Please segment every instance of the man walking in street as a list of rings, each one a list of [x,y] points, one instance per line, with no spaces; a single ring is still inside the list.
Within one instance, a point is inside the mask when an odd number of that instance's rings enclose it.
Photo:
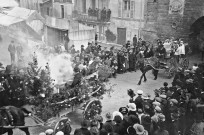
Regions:
[[[15,57],[16,49],[13,39],[9,45],[8,50],[10,52],[11,60],[11,64],[14,64],[15,62]]]

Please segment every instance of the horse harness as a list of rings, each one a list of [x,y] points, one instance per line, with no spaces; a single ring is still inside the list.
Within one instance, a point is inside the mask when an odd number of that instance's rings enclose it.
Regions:
[[[11,114],[9,106],[5,106],[5,107],[0,108],[0,110],[5,110],[8,116],[9,123],[12,127],[14,124],[14,120],[12,114]],[[7,119],[5,118],[4,118],[2,119]]]

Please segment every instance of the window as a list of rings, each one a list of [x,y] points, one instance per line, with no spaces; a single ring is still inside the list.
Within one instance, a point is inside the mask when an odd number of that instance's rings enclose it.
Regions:
[[[124,10],[130,10],[130,0],[124,0]]]
[[[61,18],[64,18],[64,5],[61,5]]]
[[[122,17],[122,4],[121,0],[118,0],[118,17]]]

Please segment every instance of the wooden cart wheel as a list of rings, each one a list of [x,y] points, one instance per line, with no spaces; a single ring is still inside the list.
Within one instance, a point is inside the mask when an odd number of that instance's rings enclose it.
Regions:
[[[62,117],[64,118],[60,118],[57,122],[54,128],[54,134],[55,134],[60,131],[64,132],[64,134],[70,134],[72,130],[70,123],[70,121],[68,117]]]
[[[99,115],[100,115],[102,110],[101,101],[97,99],[93,99],[93,100],[88,101],[85,106],[84,113],[83,111],[84,117],[84,119],[90,120],[94,118],[94,116]]]
[[[184,58],[181,64],[182,68],[186,69],[184,70],[188,69],[189,65],[189,60],[186,58]]]

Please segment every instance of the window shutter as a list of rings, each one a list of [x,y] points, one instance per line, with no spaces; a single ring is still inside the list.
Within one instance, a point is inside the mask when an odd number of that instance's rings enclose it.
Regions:
[[[122,17],[122,1],[120,0],[118,0],[118,17]]]
[[[135,1],[130,1],[130,18],[135,18],[135,13],[134,15],[135,11]]]

